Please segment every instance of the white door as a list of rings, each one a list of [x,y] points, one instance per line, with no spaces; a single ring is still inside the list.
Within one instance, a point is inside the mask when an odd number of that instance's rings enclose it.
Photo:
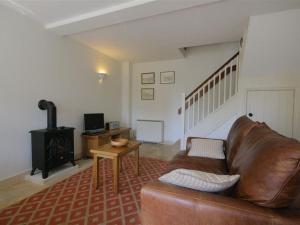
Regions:
[[[247,108],[246,112],[248,117],[255,121],[265,122],[266,124],[279,133],[289,137],[293,137],[293,125],[294,103],[294,90],[249,90],[247,93]]]

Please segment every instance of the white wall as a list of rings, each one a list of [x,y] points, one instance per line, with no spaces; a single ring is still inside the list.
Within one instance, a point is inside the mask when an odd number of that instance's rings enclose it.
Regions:
[[[132,126],[134,130],[136,127],[136,120],[139,119],[164,120],[165,124],[165,131],[164,138],[166,143],[173,143],[179,139],[181,134],[180,127],[180,118],[177,111],[181,103],[181,93],[189,93],[217,69],[226,61],[238,51],[238,43],[229,43],[193,48],[189,51],[186,58],[177,60],[162,61],[143,63],[137,63],[133,64],[132,81]],[[175,84],[160,84],[160,71],[175,71],[176,80]],[[141,101],[141,87],[146,87],[155,88],[155,101]],[[141,72],[155,72],[155,77],[156,81],[154,85],[141,85]]]
[[[244,44],[244,51],[243,62],[241,68],[241,75],[254,75],[273,76],[300,75],[300,29],[299,23],[300,19],[300,9],[295,10],[290,10],[282,12],[264,15],[250,17],[248,28]]]
[[[31,144],[29,130],[46,128],[46,112],[39,110],[37,104],[40,99],[52,100],[57,105],[57,114],[58,126],[68,126],[75,127],[75,154],[80,154],[81,150],[80,134],[82,130],[82,115],[86,112],[105,112],[105,120],[120,120],[121,114],[121,103],[120,99],[121,91],[121,67],[120,63],[108,57],[81,45],[68,38],[58,37],[44,30],[40,25],[21,15],[7,8],[0,6],[0,25],[1,29],[0,36],[0,126],[0,180],[31,168]],[[109,75],[102,85],[97,83],[96,73],[97,69],[106,69]]]
[[[291,89],[295,89],[294,122],[294,137],[300,140],[300,43],[300,28],[299,24],[300,18],[300,9],[296,10],[291,10],[270,14],[250,17],[248,28],[245,34],[243,50],[243,56],[241,64],[240,81],[239,88],[242,101],[241,106],[241,113],[246,113],[246,93],[248,89],[280,89],[284,88]]]
[[[300,39],[300,26],[297,24],[300,19],[300,10],[290,10],[283,12],[250,17],[248,26],[245,29],[243,47],[240,52],[240,67],[239,92],[237,96],[220,109],[220,112],[215,113],[205,120],[194,134],[217,138],[226,138],[229,130],[232,124],[236,118],[246,113],[246,100],[247,90],[251,89],[260,90],[266,90],[295,89],[294,117],[293,136],[300,140],[300,47],[299,43]],[[218,128],[207,135],[207,123],[211,128],[211,124],[216,123],[226,114],[231,115],[224,122],[220,123]]]

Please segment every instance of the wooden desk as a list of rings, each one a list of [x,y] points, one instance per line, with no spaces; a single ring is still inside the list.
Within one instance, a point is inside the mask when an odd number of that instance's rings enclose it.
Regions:
[[[93,185],[94,189],[97,189],[99,185],[99,161],[101,158],[105,158],[112,159],[113,169],[113,184],[114,192],[117,193],[119,192],[119,175],[121,163],[121,157],[129,153],[134,151],[135,152],[136,162],[136,174],[138,177],[139,173],[139,147],[142,143],[135,141],[128,141],[130,142],[126,145],[128,146],[120,147],[112,147],[111,144],[106,144],[97,149],[91,149],[90,151],[93,155]]]
[[[121,138],[130,139],[130,128],[118,128],[120,129],[116,129],[108,131],[107,131],[104,133],[93,135],[82,135],[82,151],[83,157],[87,157],[92,158],[93,156],[93,154],[89,151],[92,149],[97,149],[106,144],[110,143],[111,139],[114,138]]]

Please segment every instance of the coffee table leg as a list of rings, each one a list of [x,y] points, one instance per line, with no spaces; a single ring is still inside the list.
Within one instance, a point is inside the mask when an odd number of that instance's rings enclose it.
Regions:
[[[135,150],[136,164],[136,173],[138,177],[139,175],[139,148],[137,148],[136,152]]]
[[[117,157],[113,159],[113,174],[114,184],[113,182],[114,188],[114,192],[117,193],[118,193],[119,189],[119,157]]]
[[[95,154],[94,153],[93,164],[93,188],[96,190],[98,188],[99,182],[99,159],[97,155]]]

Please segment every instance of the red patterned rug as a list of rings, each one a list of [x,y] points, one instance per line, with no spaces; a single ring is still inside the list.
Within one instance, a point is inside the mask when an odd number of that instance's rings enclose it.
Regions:
[[[102,183],[97,191],[94,191],[92,187],[92,168],[89,168],[62,181],[11,206],[0,211],[0,225],[82,225],[135,225],[140,224],[139,214],[140,206],[140,192],[142,185],[159,177],[160,173],[164,170],[167,163],[166,161],[140,157],[140,177],[135,176],[134,169],[134,159],[126,156],[123,160],[123,170],[120,176],[120,192],[118,195],[113,193],[112,178],[112,169],[111,160],[102,160],[100,164],[101,171],[100,176]]]

